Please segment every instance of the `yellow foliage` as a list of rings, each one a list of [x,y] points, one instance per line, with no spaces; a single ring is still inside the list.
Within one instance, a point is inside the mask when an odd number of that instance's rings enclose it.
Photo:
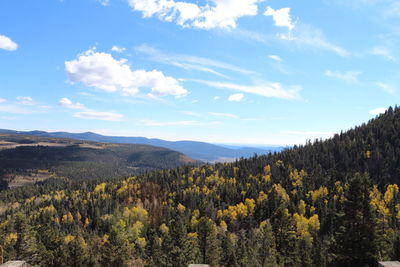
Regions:
[[[284,188],[279,184],[275,184],[272,186],[272,190],[276,192],[277,195],[281,197],[283,201],[289,202],[290,199],[289,196]]]
[[[16,242],[18,237],[17,233],[11,233],[6,236],[4,241],[6,245],[8,245],[12,244]]]
[[[136,237],[140,236],[141,233],[144,226],[142,222],[138,221],[134,223],[131,228],[132,230],[133,236]]]
[[[376,184],[375,186],[374,184],[373,189],[370,193],[370,203],[372,207],[380,216],[383,221],[389,216],[390,212],[388,208],[386,207],[385,202],[382,198],[382,195],[379,190]],[[385,193],[388,193],[388,195],[385,194],[385,195],[388,200],[390,200],[391,190],[389,190]]]
[[[236,211],[239,216],[245,218],[243,217],[247,217],[248,213],[248,209],[246,205],[241,202],[237,205],[236,206]]]
[[[100,183],[102,184],[98,184],[95,188],[94,191],[95,193],[104,192],[105,190],[105,188],[107,184],[105,183]]]
[[[47,206],[41,209],[41,212],[46,213],[54,214],[58,212],[57,211],[53,205],[48,205],[50,206]]]
[[[64,237],[64,242],[65,244],[69,244],[71,241],[75,240],[75,236],[71,235],[68,235]]]
[[[225,233],[227,231],[228,227],[225,221],[223,219],[220,223],[220,227]]]
[[[264,174],[266,175],[270,175],[271,173],[271,169],[270,165],[266,165],[263,169],[264,170]]]
[[[309,229],[316,232],[320,230],[320,223],[319,218],[317,214],[314,215],[309,218],[308,225],[309,223]]]
[[[139,247],[144,248],[147,244],[147,242],[145,238],[141,237],[139,237],[135,242]]]
[[[297,235],[304,238],[305,237],[309,237],[310,235],[309,231],[308,230],[308,220],[304,216],[297,213],[296,212],[293,216],[294,222],[295,222],[296,232]]]
[[[221,219],[223,216],[223,211],[222,210],[218,210],[216,215],[218,219]]]
[[[267,194],[264,193],[264,191],[260,191],[258,196],[257,201],[259,203],[267,199]]]
[[[100,242],[104,245],[106,243],[108,243],[109,239],[109,235],[108,234],[104,234],[102,238],[102,242]]]
[[[189,232],[187,235],[188,238],[190,239],[194,239],[198,238],[198,236],[197,232]]]
[[[368,159],[371,158],[372,152],[369,150],[368,149],[365,153],[365,157]]]
[[[81,222],[82,217],[80,213],[78,211],[76,214],[76,218],[77,222]]]
[[[167,225],[163,223],[159,228],[162,233],[165,234],[169,233],[169,229]]]
[[[198,209],[195,209],[192,214],[191,222],[191,226],[194,227],[196,227],[198,223],[198,219],[200,215],[200,213]]]
[[[245,201],[245,205],[246,205],[248,210],[250,214],[253,214],[255,209],[255,201],[254,199],[250,199],[246,198]]]
[[[320,227],[320,225],[319,218],[317,214],[314,215],[308,219],[302,215],[297,213],[296,212],[293,216],[294,222],[295,222],[296,232],[297,235],[303,238],[308,238],[312,240],[310,232],[315,232],[319,231]]]
[[[291,179],[293,187],[301,187],[302,185],[302,179],[306,176],[306,172],[303,170],[299,171],[296,169],[290,171],[289,178]]]
[[[85,228],[89,226],[90,222],[88,218],[86,218],[84,224],[84,226]]]
[[[327,188],[323,186],[322,185],[319,189],[312,191],[308,191],[310,192],[306,195],[309,197],[311,197],[312,201],[314,202],[319,199],[328,196],[328,192],[329,193]]]
[[[262,180],[267,183],[269,183],[271,180],[271,175],[264,175],[263,177],[262,175]]]
[[[298,210],[301,215],[305,215],[306,211],[306,205],[304,201],[305,200],[300,200],[298,207]]]
[[[399,192],[399,188],[397,184],[389,184],[387,187],[386,191],[384,195],[384,199],[386,204],[387,204],[393,200],[394,196],[398,194]]]
[[[396,216],[397,220],[400,221],[400,204],[397,204],[396,207],[396,213],[397,211]]]
[[[62,223],[68,223],[70,224],[74,222],[74,219],[71,213],[69,211],[68,213],[62,216]]]

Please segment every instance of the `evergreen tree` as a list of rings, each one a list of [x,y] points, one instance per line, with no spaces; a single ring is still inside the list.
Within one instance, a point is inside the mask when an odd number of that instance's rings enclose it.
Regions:
[[[349,181],[349,187],[345,194],[346,199],[344,202],[343,213],[339,214],[336,222],[338,226],[336,236],[336,244],[335,251],[338,257],[335,264],[338,266],[362,266],[372,264],[376,258],[377,251],[376,220],[370,204],[370,192],[372,188],[370,178],[365,174],[357,174]]]

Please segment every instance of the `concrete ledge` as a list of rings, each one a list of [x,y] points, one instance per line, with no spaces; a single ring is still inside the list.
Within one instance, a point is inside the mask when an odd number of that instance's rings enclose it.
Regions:
[[[9,261],[5,263],[1,265],[0,266],[1,267],[29,267],[29,265],[24,261]]]

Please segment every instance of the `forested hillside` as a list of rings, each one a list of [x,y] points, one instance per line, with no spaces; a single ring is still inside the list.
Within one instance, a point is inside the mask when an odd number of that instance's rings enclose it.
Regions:
[[[97,180],[51,184],[12,189],[1,192],[0,242],[5,252],[5,259],[24,259],[34,266],[186,266],[190,263],[204,263],[217,266],[371,266],[377,260],[400,260],[400,195],[399,191],[400,125],[400,109],[396,108],[363,125],[324,141],[317,141],[279,153],[245,159],[229,164],[206,165],[199,167],[183,167],[146,173],[123,179]]]
[[[186,164],[197,164],[199,163],[178,152],[163,148],[145,145],[127,144],[117,144],[81,141],[63,138],[52,138],[13,134],[4,134],[0,136],[0,189],[10,186],[18,186],[38,182],[42,182],[49,179],[86,179],[120,177],[131,175],[150,170],[175,167]]]
[[[82,133],[55,132],[35,131],[23,132],[3,129],[0,129],[0,133],[13,134],[22,134],[40,137],[67,138],[78,140],[113,143],[130,144],[141,144],[167,148],[176,151],[180,152],[194,159],[206,162],[220,162],[233,161],[242,157],[250,157],[255,155],[253,154],[266,154],[269,152],[277,152],[283,150],[285,147],[277,146],[273,146],[260,148],[250,147],[226,146],[194,141],[168,141],[160,139],[151,139],[143,137],[130,137],[110,136],[106,136],[90,132]]]

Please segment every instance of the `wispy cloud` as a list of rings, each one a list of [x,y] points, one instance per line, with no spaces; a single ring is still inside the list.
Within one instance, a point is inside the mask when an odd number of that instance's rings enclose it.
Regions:
[[[32,113],[32,111],[18,105],[14,105],[10,104],[11,105],[0,105],[0,112],[6,113],[21,114],[28,114]]]
[[[296,137],[301,137],[300,140],[313,140],[323,138],[321,139],[326,139],[332,137],[335,133],[335,132],[315,131],[282,131],[277,134],[275,134],[276,136],[283,137],[290,139]]]
[[[18,96],[16,99],[19,101],[17,102],[23,105],[33,105],[34,103],[34,101],[32,97],[28,96]]]
[[[111,49],[111,51],[119,53],[122,53],[126,51],[126,48],[122,47],[121,47],[114,45]]]
[[[228,97],[228,101],[233,102],[239,102],[243,100],[244,98],[244,94],[240,93],[231,95]]]
[[[292,86],[287,89],[283,87],[280,83],[276,82],[275,83],[269,82],[265,82],[259,83],[252,85],[242,85],[233,83],[229,83],[216,81],[192,80],[204,84],[211,87],[226,89],[235,91],[239,91],[243,93],[255,94],[260,96],[267,97],[285,99],[300,99],[299,91],[302,89],[300,86]]]
[[[104,6],[108,6],[110,4],[110,0],[97,0],[100,4]]]
[[[0,103],[2,103],[6,102],[6,99],[2,98],[0,98]]]
[[[278,56],[276,55],[270,55],[267,57],[275,61],[280,62],[283,60]]]
[[[213,116],[220,117],[230,118],[237,119],[238,117],[237,115],[229,113],[224,113],[212,112],[208,112],[208,114]]]
[[[108,112],[88,111],[84,111],[82,112],[78,112],[74,114],[74,117],[84,119],[96,120],[111,121],[120,121],[123,119],[123,115],[118,113]]]
[[[156,127],[173,126],[193,126],[201,124],[197,121],[193,120],[173,121],[163,121],[145,120],[141,120],[141,123],[146,126]]]
[[[258,32],[242,29],[235,30],[234,32],[228,33],[233,37],[258,42],[269,46],[273,44],[279,46],[280,49],[284,44],[288,49],[295,50],[320,50],[330,52],[338,55],[342,57],[346,57],[352,54],[344,48],[328,39],[325,35],[322,30],[307,24],[297,23],[295,28],[291,31],[285,33],[269,34]]]
[[[374,47],[368,52],[371,54],[376,56],[380,56],[389,61],[390,61],[394,62],[397,61],[397,57],[393,55],[389,49],[385,47]]]
[[[361,73],[361,72],[350,71],[344,72],[327,70],[324,74],[329,77],[331,77],[342,80],[349,83],[357,83],[359,82],[358,77]]]
[[[312,47],[328,51],[335,53],[340,56],[345,57],[351,54],[345,49],[329,41],[325,36],[322,31],[309,25],[299,24],[294,30],[288,33],[284,34],[278,34],[278,38],[283,41],[285,41],[296,46],[300,48],[305,47]]]
[[[171,54],[165,53],[148,45],[144,44],[143,45],[136,47],[135,51],[142,53],[148,56],[150,60],[177,67],[187,70],[192,70],[210,73],[221,77],[228,78],[228,77],[215,69],[225,70],[248,75],[256,73],[234,65],[219,61],[201,57],[188,55],[178,54]]]
[[[390,84],[382,82],[378,82],[377,85],[377,86],[385,92],[392,95],[396,93],[397,90],[396,87]]]
[[[78,103],[73,103],[70,99],[66,98],[63,98],[59,100],[59,105],[65,108],[72,109],[85,110],[86,108],[83,104],[76,102]]]
[[[373,115],[377,115],[385,113],[387,110],[387,108],[386,108],[380,107],[382,108],[378,108],[370,110],[369,113]]]

